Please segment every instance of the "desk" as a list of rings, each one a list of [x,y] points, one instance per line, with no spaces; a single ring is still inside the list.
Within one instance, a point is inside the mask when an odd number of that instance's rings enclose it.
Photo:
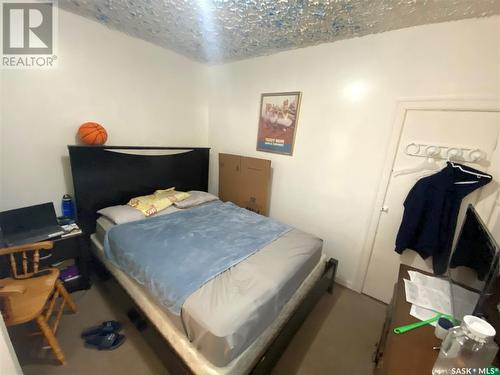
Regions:
[[[89,273],[88,266],[90,254],[88,241],[86,236],[82,232],[71,236],[52,239],[53,243],[53,249],[48,251],[40,250],[40,267],[41,269],[53,266],[63,261],[73,259],[75,264],[79,270],[80,278],[64,283],[68,292],[90,288]],[[10,266],[6,256],[0,257],[0,278],[2,278],[10,276]]]
[[[420,272],[428,275],[430,274],[406,265],[401,264],[397,283],[395,284],[393,297],[391,302],[387,309],[387,317],[375,355],[375,374],[380,375],[384,374],[391,375],[399,374],[414,375],[430,374],[439,353],[438,349],[433,351],[433,347],[441,345],[441,341],[434,336],[434,327],[430,325],[424,326],[399,335],[393,333],[393,328],[420,321],[409,315],[411,304],[406,301],[403,278],[410,279],[407,271],[412,270]]]

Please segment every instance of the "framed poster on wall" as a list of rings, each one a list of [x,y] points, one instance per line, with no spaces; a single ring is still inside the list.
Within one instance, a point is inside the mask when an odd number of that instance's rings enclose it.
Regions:
[[[267,152],[289,155],[293,155],[293,150],[299,112],[301,97],[301,92],[284,92],[280,93],[265,93],[261,95],[261,102],[259,116],[257,143],[257,150]]]

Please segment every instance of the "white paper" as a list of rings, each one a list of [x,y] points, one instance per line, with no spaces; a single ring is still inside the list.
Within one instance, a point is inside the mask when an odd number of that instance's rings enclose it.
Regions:
[[[410,311],[410,315],[422,321],[430,319],[435,317],[437,314],[435,311],[427,309],[414,305],[413,304]],[[435,327],[437,325],[437,321],[430,323],[429,324]]]
[[[409,314],[421,320],[426,320],[432,318],[438,313],[442,313],[452,315],[457,319],[461,320],[464,315],[471,314],[479,298],[479,294],[454,284],[450,284],[448,280],[436,277],[428,276],[418,272],[412,271],[408,271],[411,280],[404,280],[405,284],[406,300],[413,305]],[[452,294],[453,296],[453,306],[452,303]]]
[[[406,299],[408,302],[424,308],[432,310],[436,312],[452,315],[451,296],[440,290],[434,289],[409,280],[404,280],[405,285]]]
[[[450,293],[450,285],[449,281],[441,278],[429,276],[418,272],[412,271],[408,271],[409,277],[410,275],[410,280],[424,287],[441,291],[449,296]]]
[[[474,292],[459,286],[453,283],[452,287],[453,305],[454,313],[454,317],[459,320],[462,320],[464,316],[472,314],[475,307],[480,297],[479,293]]]

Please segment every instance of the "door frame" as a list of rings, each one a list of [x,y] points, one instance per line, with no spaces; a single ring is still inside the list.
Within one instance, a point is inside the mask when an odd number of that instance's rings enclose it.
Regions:
[[[406,118],[408,111],[415,110],[469,111],[494,112],[500,112],[500,97],[467,97],[446,96],[442,97],[431,97],[401,98],[397,100],[397,104],[396,111],[389,143],[386,153],[384,164],[373,207],[372,214],[363,244],[360,262],[358,267],[358,271],[353,284],[353,289],[360,293],[362,292],[369,266],[382,212],[382,207],[386,198],[391,176]]]

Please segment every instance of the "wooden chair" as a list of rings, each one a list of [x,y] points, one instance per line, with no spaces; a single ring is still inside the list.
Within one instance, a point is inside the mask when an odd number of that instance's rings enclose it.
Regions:
[[[0,249],[0,256],[4,255],[9,257],[11,269],[11,277],[0,279],[0,308],[7,326],[18,325],[35,319],[41,332],[48,342],[56,357],[61,364],[65,364],[65,357],[55,336],[64,308],[67,304],[71,312],[76,312],[76,306],[68,293],[59,279],[59,270],[55,268],[47,268],[48,273],[40,276],[39,263],[40,258],[39,250],[50,250],[54,246],[51,241],[36,243]],[[51,328],[49,324],[53,312],[57,314]],[[59,297],[61,301],[56,312],[54,308]],[[18,272],[18,267],[22,268],[22,272]]]

